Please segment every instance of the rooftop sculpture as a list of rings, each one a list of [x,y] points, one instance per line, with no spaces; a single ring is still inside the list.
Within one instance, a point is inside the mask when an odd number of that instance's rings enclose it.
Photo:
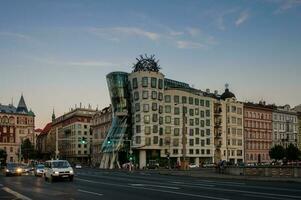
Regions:
[[[159,60],[156,61],[155,59],[155,55],[151,55],[149,58],[146,54],[144,56],[142,55],[139,56],[139,58],[136,58],[137,62],[133,67],[133,72],[142,71],[148,71],[159,72],[160,68],[160,65],[158,65]]]

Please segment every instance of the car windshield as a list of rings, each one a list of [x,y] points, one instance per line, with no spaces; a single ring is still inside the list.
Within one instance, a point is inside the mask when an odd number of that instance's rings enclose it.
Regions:
[[[66,168],[70,167],[69,163],[66,161],[55,161],[57,162],[53,162],[52,165],[53,168]]]
[[[44,167],[44,165],[37,165],[37,167],[35,168],[39,169],[43,169]]]
[[[8,163],[7,166],[9,168],[15,168],[21,166],[17,163]]]

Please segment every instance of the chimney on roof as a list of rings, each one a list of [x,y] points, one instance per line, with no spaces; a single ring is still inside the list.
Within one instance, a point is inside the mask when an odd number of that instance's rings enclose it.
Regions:
[[[210,89],[207,88],[206,91],[206,93],[210,93]]]
[[[82,107],[82,103],[80,101],[80,109]]]
[[[214,93],[217,97],[218,93],[218,90],[214,90]]]

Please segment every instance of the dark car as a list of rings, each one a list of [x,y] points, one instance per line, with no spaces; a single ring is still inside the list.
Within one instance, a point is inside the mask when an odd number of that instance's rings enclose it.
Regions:
[[[22,171],[23,172],[21,165],[20,167],[20,164],[16,163],[7,163],[6,167],[4,168],[4,172],[6,176],[13,175],[22,175]]]

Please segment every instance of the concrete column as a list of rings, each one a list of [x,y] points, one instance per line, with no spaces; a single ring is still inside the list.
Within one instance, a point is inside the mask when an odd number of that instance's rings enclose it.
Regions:
[[[199,165],[199,157],[196,157],[195,160],[195,164],[198,165]]]
[[[146,150],[140,150],[139,153],[139,168],[142,169],[145,167],[146,167]]]

